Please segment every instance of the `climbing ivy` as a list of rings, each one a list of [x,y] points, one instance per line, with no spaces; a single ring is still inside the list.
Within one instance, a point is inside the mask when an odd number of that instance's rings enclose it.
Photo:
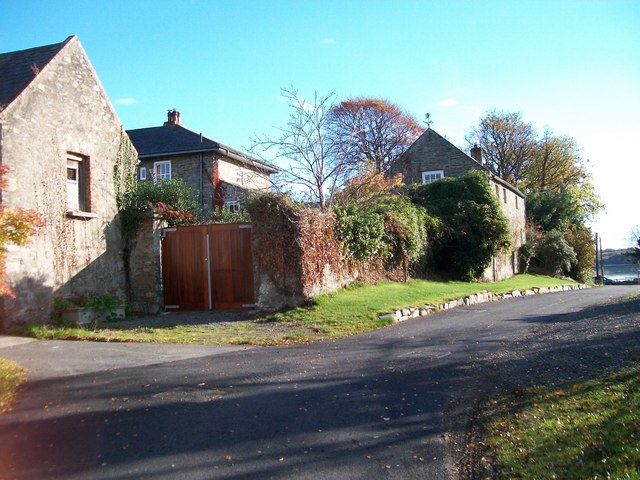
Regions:
[[[121,127],[119,148],[117,154],[113,172],[114,186],[117,206],[120,211],[124,209],[128,203],[127,199],[135,193],[137,187],[136,170],[138,162],[138,157],[133,145],[125,131]]]

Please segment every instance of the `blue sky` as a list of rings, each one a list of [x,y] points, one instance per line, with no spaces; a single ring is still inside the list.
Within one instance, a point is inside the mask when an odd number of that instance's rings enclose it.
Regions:
[[[490,109],[518,111],[541,132],[547,125],[556,133],[575,137],[589,162],[597,189],[608,210],[592,225],[602,236],[605,248],[630,246],[629,233],[640,221],[638,194],[640,183],[640,95],[640,0],[510,1],[347,1],[250,1],[246,0],[174,1],[116,0],[70,1],[0,0],[0,53],[63,41],[70,34],[78,35],[126,129],[161,125],[171,107],[180,110],[184,126],[238,149],[248,149],[255,134],[272,134],[287,121],[288,111],[280,96],[280,88],[294,86],[303,96],[335,92],[338,100],[355,96],[375,96],[391,100],[422,120],[428,111],[435,123],[431,127],[460,147],[465,145],[464,135]]]

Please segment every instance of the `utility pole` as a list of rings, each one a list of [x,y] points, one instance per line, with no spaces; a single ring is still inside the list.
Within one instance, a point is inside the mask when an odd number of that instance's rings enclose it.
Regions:
[[[604,281],[604,264],[603,260],[602,243],[602,237],[599,238],[600,244],[600,260],[601,276],[603,283]]]
[[[595,271],[596,275],[595,282],[598,286],[600,284],[599,269],[599,262],[598,241],[598,234],[596,231],[595,236],[595,254],[596,252],[595,259]]]

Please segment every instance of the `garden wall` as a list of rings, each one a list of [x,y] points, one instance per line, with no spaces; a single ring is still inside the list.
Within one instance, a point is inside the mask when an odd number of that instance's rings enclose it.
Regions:
[[[257,308],[271,310],[302,305],[309,302],[316,295],[335,291],[356,281],[370,283],[385,279],[399,280],[404,277],[400,270],[386,271],[381,261],[359,262],[350,259],[341,242],[335,237],[334,228],[335,219],[333,215],[313,208],[301,208],[285,197],[271,196],[262,196],[260,202],[254,202],[248,206],[253,225],[254,276]]]
[[[148,218],[143,220],[130,244],[129,258],[128,287],[129,296],[128,302],[133,312],[143,314],[155,314],[161,311],[164,307],[161,260],[161,238],[162,228],[166,227],[166,223],[156,218]]]

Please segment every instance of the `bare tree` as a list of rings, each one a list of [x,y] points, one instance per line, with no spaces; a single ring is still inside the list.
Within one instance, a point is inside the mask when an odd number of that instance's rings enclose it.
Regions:
[[[477,127],[473,127],[466,139],[470,146],[476,144],[481,147],[486,165],[492,172],[517,186],[524,178],[531,163],[537,147],[536,134],[532,124],[523,122],[521,112],[504,112],[493,110],[484,116]]]
[[[401,109],[396,105],[386,100],[374,98],[363,97],[345,100],[334,106],[328,114],[328,130],[336,154],[340,156],[345,168],[349,168],[349,173],[372,169],[376,172],[386,172],[390,163],[408,148],[424,131],[415,118]]]
[[[341,179],[343,166],[335,154],[333,145],[326,134],[327,116],[333,105],[334,92],[322,97],[315,93],[311,102],[300,96],[297,90],[292,87],[288,89],[282,89],[282,94],[291,110],[287,125],[279,129],[281,135],[276,139],[266,136],[258,136],[254,139],[251,152],[261,151],[265,154],[270,154],[273,162],[283,168],[276,183],[281,189],[290,189],[293,185],[295,194],[301,192],[318,205],[324,211]]]

